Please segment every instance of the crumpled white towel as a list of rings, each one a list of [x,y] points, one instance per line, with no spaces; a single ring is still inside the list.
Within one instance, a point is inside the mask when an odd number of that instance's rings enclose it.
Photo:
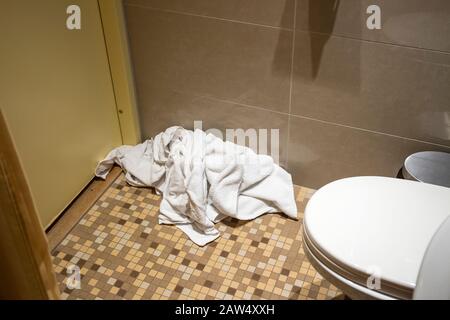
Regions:
[[[153,138],[135,146],[122,146],[113,150],[98,164],[95,175],[104,179],[115,163],[121,166],[124,171],[127,182],[131,185],[139,187],[153,187],[162,194],[159,220],[160,224],[176,224],[192,241],[201,246],[215,240],[220,234],[213,224],[228,216],[243,220],[251,220],[265,213],[282,212],[292,218],[297,219],[297,209],[293,191],[293,185],[291,175],[274,163],[271,157],[254,153],[251,149],[221,140],[200,130],[191,131],[178,127],[171,127]]]

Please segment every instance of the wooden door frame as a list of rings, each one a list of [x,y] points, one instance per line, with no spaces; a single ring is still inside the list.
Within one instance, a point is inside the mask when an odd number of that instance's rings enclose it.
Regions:
[[[0,258],[0,299],[59,299],[60,295],[53,267],[46,235],[41,225],[22,166],[5,120],[0,109]],[[105,44],[114,92],[117,111],[123,144],[135,144],[141,141],[133,77],[128,45],[122,0],[98,0],[98,6],[101,18]]]
[[[48,243],[36,210],[26,178],[6,123],[0,109],[0,236],[0,299],[59,299],[59,292],[48,247]]]

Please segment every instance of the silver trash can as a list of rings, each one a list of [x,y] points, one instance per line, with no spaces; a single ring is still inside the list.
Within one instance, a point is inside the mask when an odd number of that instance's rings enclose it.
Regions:
[[[405,179],[418,181],[446,187],[450,187],[450,153],[431,151],[424,152],[421,152],[410,155],[405,161],[402,170],[402,174]]]

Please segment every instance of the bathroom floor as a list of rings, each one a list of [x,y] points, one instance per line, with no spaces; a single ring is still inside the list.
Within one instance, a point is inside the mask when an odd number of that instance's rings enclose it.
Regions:
[[[338,289],[322,278],[308,262],[302,247],[302,223],[304,208],[314,190],[296,186],[296,197],[299,213],[299,220],[295,221],[279,214],[268,214],[252,221],[240,221],[229,218],[217,224],[222,237],[204,247],[199,247],[191,241],[175,226],[159,225],[157,221],[160,197],[150,189],[132,187],[126,184],[123,174],[121,174],[57,247],[52,252],[54,265],[63,299],[331,299],[342,296]],[[69,290],[66,285],[68,274],[67,268],[72,265],[79,266],[81,278],[80,288]]]

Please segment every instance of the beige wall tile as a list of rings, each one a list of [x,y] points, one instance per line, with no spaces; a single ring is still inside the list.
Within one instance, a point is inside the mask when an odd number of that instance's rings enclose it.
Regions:
[[[414,152],[432,150],[450,151],[450,148],[440,148],[433,145],[349,128],[296,117],[290,117],[290,135],[288,167],[296,184],[316,189],[332,181],[347,177],[365,175],[374,175],[395,177],[402,166],[405,158]]]
[[[198,95],[207,96],[239,103],[259,106],[267,109],[279,111],[288,111],[289,97],[290,60],[292,41],[292,31],[288,31],[183,15],[161,12],[133,7],[127,7],[126,10],[131,49],[138,94],[144,94],[148,87],[156,84]],[[140,105],[141,109],[148,106]]]
[[[436,50],[450,51],[450,23],[450,1],[446,0],[353,0],[298,0],[296,25],[298,30],[326,33],[362,39]],[[369,30],[366,26],[367,15],[366,10],[372,3],[381,7],[382,30]]]
[[[280,165],[286,166],[287,138],[287,132],[288,116],[270,111],[245,107],[240,105],[216,100],[206,97],[196,96],[160,87],[147,88],[147,91],[139,96],[139,105],[143,105],[148,107],[141,109],[141,127],[143,131],[143,139],[151,137],[171,126],[178,125],[182,126],[187,129],[193,129],[194,125],[194,121],[202,121],[203,126],[203,130],[213,128],[220,129],[225,136],[225,129],[242,129],[246,130],[250,128],[261,129],[267,129],[270,135],[270,129],[279,129],[279,151]],[[271,149],[270,136],[268,136],[267,152],[270,154]]]
[[[131,0],[126,0],[125,3],[129,5],[136,5],[166,10],[172,10],[186,13],[240,21],[292,29],[294,20],[294,0],[225,0]]]
[[[449,88],[450,78],[450,55],[430,51],[356,40],[345,38],[297,31],[296,38],[292,113],[308,117],[421,140],[450,146],[450,92]]]
[[[395,176],[406,156],[415,151],[443,149],[434,144],[450,146],[450,92],[448,88],[450,77],[450,55],[436,50],[449,50],[448,27],[449,1],[400,0],[396,1],[342,0],[334,13],[334,0],[297,0],[297,24],[291,108],[289,102],[292,43],[292,32],[278,27],[292,28],[294,1],[245,0],[239,1],[198,0],[194,1],[127,0],[125,7],[140,110],[143,137],[148,138],[173,125],[181,125],[191,130],[194,120],[203,120],[203,128],[280,128],[281,163],[286,163],[289,148],[289,168],[298,184],[315,187],[346,176],[375,174]],[[366,9],[369,4],[379,4],[382,8],[383,30],[370,32],[365,25]],[[313,119],[291,117],[290,140],[288,145],[288,110],[293,114]],[[348,128],[344,126],[358,127],[369,131]]]

